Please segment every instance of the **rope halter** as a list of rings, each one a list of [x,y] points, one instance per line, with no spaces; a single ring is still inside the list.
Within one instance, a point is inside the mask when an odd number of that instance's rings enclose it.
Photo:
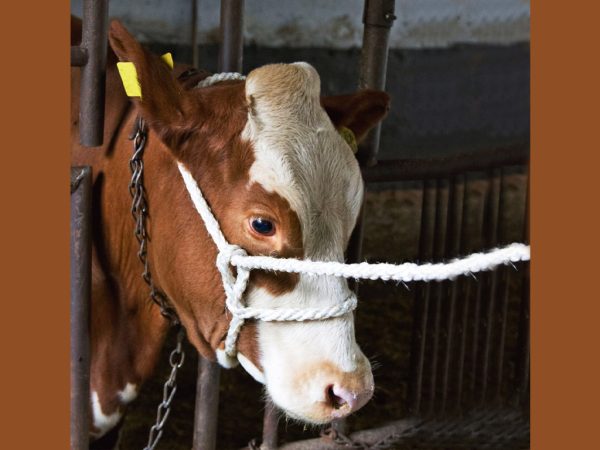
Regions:
[[[255,319],[265,321],[301,321],[330,319],[342,316],[354,310],[357,306],[357,298],[353,293],[342,303],[321,308],[257,308],[248,306],[243,303],[243,296],[247,286],[251,268],[244,267],[240,262],[253,257],[249,256],[246,251],[237,245],[231,244],[225,238],[216,219],[195,180],[185,166],[179,162],[178,167],[195,208],[203,220],[209,234],[217,246],[218,252],[216,260],[216,266],[221,275],[226,296],[226,306],[232,316],[225,342],[225,354],[231,358],[235,358],[237,353],[236,345],[239,333],[246,319]],[[232,274],[232,266],[236,267],[237,275]]]
[[[453,279],[460,275],[472,274],[493,269],[498,266],[530,260],[530,246],[522,243],[514,243],[502,248],[497,248],[485,253],[474,253],[462,258],[443,263],[416,264],[412,263],[395,264],[379,263],[346,264],[338,262],[315,261],[263,256],[250,256],[243,248],[228,242],[221,230],[218,222],[205,199],[197,183],[184,165],[178,161],[178,167],[195,208],[200,215],[208,232],[218,249],[216,266],[221,275],[226,296],[226,307],[232,316],[225,340],[225,355],[235,363],[237,352],[237,338],[246,319],[255,319],[265,321],[308,321],[329,319],[339,317],[351,312],[358,306],[356,296],[352,293],[342,303],[321,308],[257,308],[245,305],[243,301],[251,270],[255,269],[314,275],[324,275],[348,278],[374,280],[378,279],[402,282],[422,281],[426,282]],[[246,77],[236,73],[224,73],[211,76],[200,82],[196,87],[203,88],[222,81],[241,80]],[[232,267],[236,268],[236,275],[232,272]]]

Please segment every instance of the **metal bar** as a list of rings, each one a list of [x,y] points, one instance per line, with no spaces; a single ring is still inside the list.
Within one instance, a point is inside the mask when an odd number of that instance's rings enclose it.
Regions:
[[[278,433],[278,425],[279,419],[277,409],[271,400],[267,400],[265,403],[265,409],[263,423],[263,428],[262,443],[260,447],[261,450],[273,450],[277,449]]]
[[[411,408],[413,414],[420,414],[423,401],[423,395],[427,337],[427,324],[429,313],[431,290],[431,283],[418,284],[413,309],[415,314],[410,367],[414,368],[411,383]],[[423,186],[421,217],[421,227],[419,245],[419,253],[421,261],[431,260],[433,256],[433,240],[435,229],[435,216],[436,192],[435,183],[431,181],[424,181]]]
[[[88,57],[86,63],[82,68],[80,90],[80,113],[79,120],[80,144],[87,147],[95,147],[103,144],[104,122],[105,90],[105,80],[107,45],[108,0],[84,0],[83,4],[82,37],[81,47],[86,49]]]
[[[190,40],[192,55],[192,66],[198,69],[199,63],[199,54],[197,38],[198,0],[191,0],[191,21]]]
[[[220,368],[218,364],[199,357],[196,399],[193,450],[215,450],[216,442],[218,415]],[[219,57],[219,72],[241,72],[242,68],[243,42],[243,0],[221,0],[221,43]],[[195,1],[191,9],[198,8]]]
[[[219,70],[222,72],[242,72],[243,44],[243,22],[244,0],[221,0],[220,21],[220,34],[221,42],[219,54]]]
[[[86,49],[79,46],[71,46],[70,57],[71,62],[71,66],[76,67],[81,67],[86,64],[88,59],[88,55]]]
[[[434,313],[434,318],[432,352],[431,364],[429,377],[431,389],[429,399],[429,413],[435,413],[437,393],[438,368],[440,353],[440,341],[443,340],[443,331],[441,327],[441,321],[444,299],[444,295],[446,284],[443,282],[436,282],[433,286],[432,304]],[[448,201],[449,197],[448,188],[449,185],[448,180],[437,180],[436,185],[435,226],[434,241],[434,249],[433,260],[438,261],[443,259],[445,255],[448,217]]]
[[[449,230],[448,233],[450,237],[448,241],[446,257],[457,257],[461,248],[461,240],[464,192],[465,188],[464,175],[461,175],[452,180],[449,202],[450,206],[449,210],[451,215],[448,226]],[[454,326],[456,310],[457,295],[461,279],[449,282],[449,309],[446,328],[447,332],[444,367],[443,371],[442,390],[441,411],[444,412],[447,406],[449,381],[450,377],[450,368],[452,357],[454,334]]]
[[[89,443],[90,405],[90,333],[89,329],[90,315],[91,283],[91,230],[92,172],[89,166],[71,168],[71,177],[70,264],[70,293],[71,297],[70,326],[70,342],[71,352],[70,375],[71,379],[70,440],[70,450],[87,450]]]
[[[457,407],[460,412],[464,404],[463,391],[465,383],[465,370],[467,351],[467,339],[469,332],[469,319],[470,305],[472,293],[473,279],[469,278],[461,280],[464,290],[462,302],[463,306],[461,320],[459,328],[461,333],[457,371],[457,384],[456,391]],[[463,175],[464,185],[463,197],[462,202],[463,206],[462,213],[461,245],[462,249],[465,253],[469,253],[471,246],[469,240],[471,234],[467,222],[470,212],[468,205],[469,195],[469,186],[467,177]]]
[[[463,152],[455,155],[432,158],[387,160],[379,161],[376,167],[361,167],[363,177],[366,183],[373,183],[399,181],[433,179],[451,176],[471,171],[491,170],[496,167],[528,164],[529,158],[529,147],[524,145],[503,148],[496,148],[475,152]]]
[[[506,338],[509,298],[511,277],[510,272],[507,267],[499,268],[502,276],[502,288],[501,301],[502,301],[499,320],[499,338],[497,362],[497,370],[496,377],[497,383],[495,395],[496,402],[501,402],[503,374],[504,370],[505,342]]]
[[[214,450],[216,446],[217,425],[218,419],[220,366],[216,363],[199,356],[198,367],[199,375],[197,379],[195,411],[195,418],[193,444],[193,450]]]
[[[363,13],[363,22],[364,26],[362,51],[360,61],[360,68],[359,89],[371,89],[384,90],[386,78],[390,29],[395,19],[394,10],[395,0],[366,0]],[[360,146],[357,157],[361,165],[372,166],[376,164],[380,137],[381,126],[380,124],[371,130],[366,138]]]
[[[503,377],[504,373],[504,362],[506,343],[506,338],[508,314],[508,308],[510,296],[510,292],[511,274],[507,267],[500,267],[499,272],[501,281],[500,286],[501,293],[500,295],[501,303],[498,320],[499,335],[498,342],[498,350],[497,361],[495,402],[501,403]],[[505,231],[505,217],[507,205],[506,204],[505,188],[504,184],[505,180],[502,175],[500,190],[500,208],[499,239],[502,243],[506,242]]]
[[[464,290],[463,305],[460,328],[461,334],[457,372],[457,386],[456,391],[457,407],[460,411],[464,403],[463,392],[465,368],[466,349],[467,337],[469,329],[469,308],[472,289],[472,280],[465,280],[464,284],[465,288]]]
[[[470,399],[473,400],[475,395],[478,378],[477,367],[479,343],[480,323],[481,300],[482,296],[482,282],[480,278],[476,284],[476,288],[473,311],[473,329],[471,347],[471,357],[472,355],[471,372]]]
[[[498,287],[498,272],[493,270],[490,274],[486,274],[489,280],[489,299],[487,307],[486,316],[484,320],[485,334],[485,341],[483,354],[480,399],[482,404],[486,398],[489,379],[489,369],[492,350],[492,341],[494,329],[494,313],[496,306],[496,298]],[[494,169],[491,174],[490,179],[490,187],[488,199],[488,209],[487,238],[486,242],[489,248],[497,245],[498,239],[499,210],[500,202],[500,169]]]
[[[529,402],[530,368],[530,267],[528,263],[523,273],[522,288],[522,295],[520,317],[518,341],[518,348],[520,352],[516,368],[516,375],[517,399],[522,406],[528,410]],[[529,242],[530,198],[530,179],[528,174],[526,203],[524,232],[525,242]]]

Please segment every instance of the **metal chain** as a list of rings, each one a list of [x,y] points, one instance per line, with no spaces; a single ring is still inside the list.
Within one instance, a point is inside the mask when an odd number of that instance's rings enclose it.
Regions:
[[[150,289],[150,297],[159,307],[162,315],[168,319],[174,325],[179,325],[179,319],[175,311],[170,305],[165,294],[156,288],[150,271],[148,259],[148,243],[149,237],[146,228],[146,220],[148,216],[148,208],[143,181],[143,177],[144,165],[143,158],[147,134],[144,120],[139,116],[135,123],[134,132],[129,139],[134,141],[134,148],[133,155],[130,161],[130,167],[132,175],[129,187],[129,191],[132,197],[132,203],[131,210],[135,223],[134,234],[140,245],[138,256],[143,265],[143,269],[142,277]]]
[[[177,343],[175,348],[170,354],[169,359],[169,363],[171,367],[171,371],[169,376],[163,387],[163,395],[162,402],[158,405],[155,424],[150,428],[147,445],[144,448],[144,450],[154,450],[163,435],[164,427],[170,413],[172,401],[177,390],[176,378],[178,370],[183,364],[185,359],[185,354],[182,347],[183,338],[185,333],[184,329],[181,325],[177,325],[178,329],[177,334]]]
[[[148,215],[148,208],[143,181],[143,172],[144,168],[143,157],[147,136],[144,120],[140,116],[135,120],[134,131],[129,138],[134,141],[134,148],[133,155],[129,162],[132,175],[129,188],[132,199],[131,212],[135,222],[134,234],[140,245],[138,256],[143,266],[142,277],[150,289],[150,299],[159,306],[162,315],[170,321],[171,325],[177,327],[177,341],[175,349],[170,353],[169,360],[171,371],[163,386],[163,395],[162,402],[158,405],[156,421],[149,431],[148,442],[144,450],[154,450],[162,436],[164,426],[170,413],[171,404],[177,389],[176,379],[178,370],[184,363],[185,355],[182,345],[185,332],[175,311],[168,300],[167,295],[155,287],[150,270],[148,259],[148,246],[149,238],[146,228],[146,222]]]

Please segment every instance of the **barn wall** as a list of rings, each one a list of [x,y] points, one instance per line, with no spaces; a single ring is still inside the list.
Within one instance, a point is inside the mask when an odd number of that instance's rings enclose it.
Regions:
[[[521,0],[396,0],[396,20],[391,32],[391,46],[386,90],[392,95],[392,110],[382,129],[380,158],[416,158],[525,143],[529,141],[529,2]],[[244,73],[269,62],[306,61],[314,65],[321,75],[324,92],[329,94],[347,92],[356,88],[362,31],[362,0],[245,0],[245,34]],[[110,16],[120,18],[137,37],[157,52],[171,51],[179,62],[191,61],[189,0],[139,0],[113,1],[109,5]],[[219,0],[199,0],[199,34],[201,67],[216,72],[219,9]],[[80,15],[82,0],[71,0],[72,12]]]
[[[391,48],[445,47],[457,43],[509,44],[529,39],[529,0],[396,0],[396,14],[399,18],[391,33]],[[351,48],[360,46],[362,35],[362,12],[363,0],[246,0],[245,5],[245,39],[248,44],[270,47],[308,47]],[[187,43],[189,39],[191,0],[140,0],[114,1],[110,3],[110,14],[123,20],[125,24],[133,30],[139,39],[146,42]],[[218,0],[199,0],[198,30],[200,43],[217,43],[219,14]],[[82,0],[71,0],[71,9],[80,15]]]

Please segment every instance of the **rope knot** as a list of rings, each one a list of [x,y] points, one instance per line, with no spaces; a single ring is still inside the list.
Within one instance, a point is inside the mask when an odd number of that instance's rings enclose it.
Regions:
[[[228,244],[221,248],[217,257],[217,265],[221,273],[230,272],[231,262],[234,256],[248,256],[246,251],[238,245],[232,244]]]

